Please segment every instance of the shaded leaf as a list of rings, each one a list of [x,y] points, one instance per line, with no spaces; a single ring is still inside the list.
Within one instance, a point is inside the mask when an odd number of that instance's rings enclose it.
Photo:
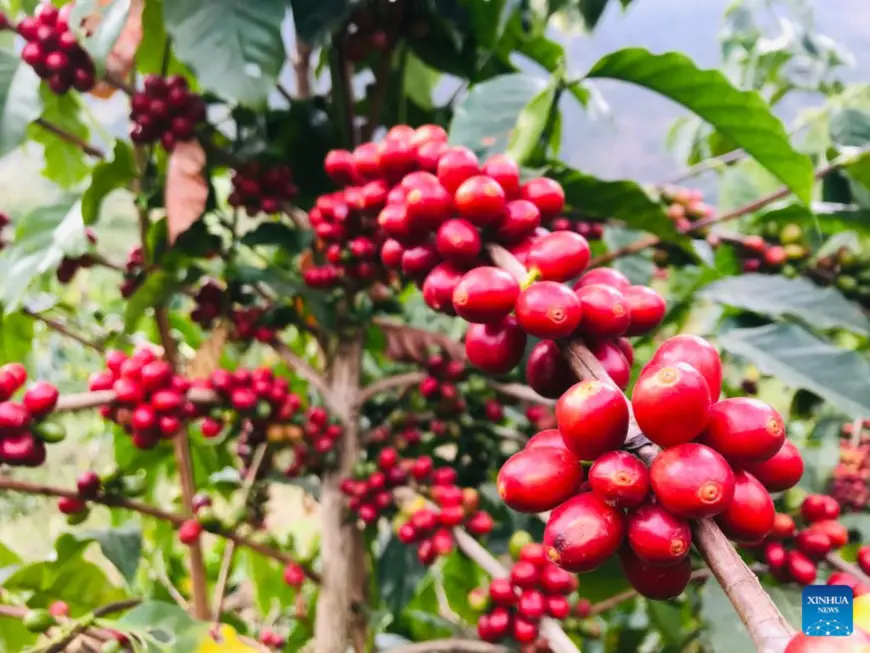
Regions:
[[[425,569],[417,558],[415,549],[401,543],[395,536],[391,535],[378,558],[376,575],[382,601],[394,615],[399,615],[415,594],[415,588],[425,574]]]
[[[98,218],[101,205],[106,196],[114,190],[125,187],[137,174],[136,166],[132,149],[128,143],[121,141],[116,141],[111,158],[100,162],[94,167],[90,185],[82,197],[82,217],[86,225],[94,224]]]
[[[241,239],[242,244],[251,247],[263,245],[277,245],[290,254],[299,252],[308,245],[312,236],[311,232],[298,230],[282,222],[264,222],[245,234]]]
[[[43,176],[64,188],[74,188],[87,177],[91,169],[91,163],[78,145],[62,138],[34,123],[28,130],[29,137],[43,146],[43,155],[44,161]],[[88,127],[80,118],[82,105],[79,95],[72,93],[56,96],[44,83],[40,91],[44,108],[40,118],[87,143],[90,133]]]
[[[0,365],[10,362],[18,362],[26,360],[33,346],[33,319],[21,313],[0,314]],[[2,555],[0,555],[0,566],[3,566],[2,561]]]
[[[802,451],[805,467],[799,486],[809,492],[818,493],[825,493],[834,468],[840,461],[840,439],[842,424],[842,420],[834,418],[828,418],[818,421]]]
[[[332,30],[336,28],[349,16],[352,9],[356,3],[351,0],[290,0],[297,37],[307,43],[314,45],[322,43]]]
[[[168,240],[171,245],[180,234],[184,233],[204,212],[208,197],[208,185],[204,177],[204,170],[207,156],[198,141],[192,140],[176,144],[169,158],[165,191],[165,202],[167,217]]]
[[[642,252],[628,256],[622,256],[613,261],[613,267],[627,276],[633,284],[647,285],[652,278],[655,267],[651,252],[648,248]],[[643,233],[614,226],[608,226],[605,230],[603,239],[609,251],[625,247],[645,237]]]
[[[120,527],[98,530],[89,530],[73,533],[74,537],[82,541],[97,541],[103,554],[121,573],[130,584],[135,577],[142,551],[142,533],[140,527],[133,522]]]
[[[42,109],[42,101],[40,95],[40,79],[30,66],[22,62],[17,53],[4,49],[0,49],[0,157],[16,148],[24,142],[29,124],[40,116]]]
[[[755,649],[753,644],[727,596],[719,585],[711,582],[706,584],[704,589],[701,616],[706,625],[705,637],[714,651],[750,651]],[[776,585],[765,585],[765,589],[786,620],[790,622],[794,628],[799,630],[801,623],[801,589]]]
[[[506,150],[511,140],[519,118],[528,104],[547,88],[547,80],[520,72],[499,76],[473,86],[464,100],[455,110],[449,132],[451,145],[464,145],[484,157],[496,152],[501,152]]]
[[[226,99],[248,104],[264,104],[286,58],[280,28],[286,12],[286,3],[276,0],[262,0],[255,2],[244,0],[215,0],[205,3],[195,0],[171,0],[163,4],[165,27],[172,40],[174,51],[179,60],[188,65],[194,70],[202,87]]]
[[[804,277],[790,278],[779,275],[745,274],[718,281],[707,287],[703,294],[717,302],[775,318],[786,316],[798,317],[809,325],[824,328],[843,328],[859,334],[870,334],[870,321],[859,307],[833,288],[819,286]]]
[[[764,373],[773,375],[790,387],[807,389],[830,402],[846,414],[854,418],[870,415],[870,396],[856,379],[870,379],[870,362],[858,352],[840,349],[817,337],[798,325],[789,323],[780,323],[760,327],[730,330],[718,338],[718,342],[723,348],[752,362]]]
[[[244,567],[247,571],[246,575],[251,581],[257,609],[263,614],[268,614],[274,609],[276,604],[283,610],[293,605],[293,601],[296,595],[296,590],[288,586],[283,580],[283,567],[271,559],[249,550],[239,551],[237,555],[244,555]]]
[[[506,153],[514,159],[519,165],[525,165],[535,160],[536,154],[540,155],[540,148],[542,139],[550,126],[558,95],[555,84],[551,83],[531,99],[518,116],[515,127],[512,132]]]
[[[794,149],[780,120],[774,116],[769,106],[757,92],[737,89],[721,71],[700,69],[690,58],[680,53],[654,54],[642,48],[628,48],[607,55],[598,61],[588,73],[588,77],[617,79],[639,85],[659,93],[684,106],[710,124],[783,182],[805,203],[810,203],[813,184],[813,166],[810,158]]]
[[[853,108],[843,107],[833,113],[830,120],[829,129],[831,138],[836,145],[859,147],[870,142],[870,113]]]

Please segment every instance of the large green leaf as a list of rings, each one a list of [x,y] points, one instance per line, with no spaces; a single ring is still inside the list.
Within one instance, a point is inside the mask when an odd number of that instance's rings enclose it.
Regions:
[[[842,424],[842,419],[826,418],[819,421],[802,449],[805,467],[804,473],[800,482],[800,487],[811,493],[826,493],[832,472],[840,461],[840,439]]]
[[[852,108],[842,108],[832,115],[829,125],[830,136],[834,143],[843,146],[849,146],[860,147],[870,142],[870,113]]]
[[[399,615],[405,607],[410,602],[421,579],[425,574],[425,570],[418,560],[414,548],[402,544],[395,536],[391,536],[386,543],[377,560],[377,568],[376,575],[382,601],[393,615]]]
[[[548,86],[534,96],[521,111],[517,119],[508,144],[507,153],[521,165],[533,165],[538,163],[546,157],[547,142],[547,134],[554,127],[558,114],[557,104],[559,95],[555,82],[551,82]]]
[[[263,614],[268,614],[277,603],[282,609],[290,607],[297,591],[289,587],[283,580],[283,569],[278,563],[253,551],[246,550],[236,553],[243,556],[245,575],[252,583],[257,609]]]
[[[107,3],[102,0],[77,0],[71,15],[70,25],[80,25],[84,19],[93,16],[99,16],[99,22],[96,28],[89,32],[80,31],[77,35],[80,43],[89,54],[99,70],[103,70],[107,59],[120,35],[126,23],[130,7],[130,0],[111,0]]]
[[[746,274],[721,280],[706,288],[703,294],[720,303],[773,317],[791,316],[799,318],[808,324],[822,328],[841,328],[865,335],[870,334],[870,321],[861,309],[835,289],[818,286],[806,278],[789,278],[778,275]]]
[[[548,83],[546,79],[522,73],[513,73],[493,78],[473,87],[463,101],[456,109],[450,127],[450,143],[454,145],[465,145],[483,157],[496,152],[502,152],[506,150],[511,140],[519,118],[527,106],[540,94],[547,89]]]
[[[778,323],[755,328],[736,329],[727,332],[718,339],[719,344],[730,352],[750,360],[764,373],[773,375],[788,386],[806,389],[825,399],[848,415],[855,418],[870,415],[870,396],[866,391],[866,386],[858,380],[870,379],[870,362],[860,353],[838,348],[812,334],[799,325],[790,323]]]
[[[865,234],[870,234],[870,210],[862,208],[858,209],[838,204],[822,203],[814,203],[812,209],[802,204],[773,205],[770,209],[755,214],[752,221],[755,224],[765,225],[773,222],[783,225],[790,223],[796,223],[804,228],[806,234],[814,235],[820,231],[825,234],[832,234],[846,230],[860,230]]]
[[[0,278],[3,282],[0,292],[0,297],[7,313],[17,308],[30,284],[37,276],[55,269],[65,255],[76,256],[83,254],[86,248],[86,241],[79,200],[67,195],[55,204],[40,207],[23,216],[16,224],[14,244],[0,253]]]
[[[557,168],[547,175],[560,182],[564,189],[567,204],[586,215],[603,218],[615,218],[621,220],[631,229],[649,232],[659,237],[664,241],[686,245],[689,239],[678,232],[672,220],[668,218],[660,203],[649,196],[640,185],[631,181],[606,181],[566,168]]]
[[[91,225],[97,221],[102,202],[108,194],[114,190],[125,187],[137,175],[137,170],[132,149],[128,143],[121,141],[116,141],[111,158],[100,162],[94,167],[90,185],[82,197],[82,215],[85,225]]]
[[[28,130],[29,137],[43,146],[44,167],[43,176],[64,188],[73,188],[87,177],[91,169],[91,163],[78,145],[53,133],[34,123]],[[78,95],[71,93],[56,95],[44,84],[40,92],[44,106],[41,119],[86,142],[89,138],[89,128],[81,121],[82,103]]]
[[[159,270],[150,274],[142,284],[129,298],[125,309],[124,318],[125,331],[129,333],[135,329],[146,310],[162,304],[192,279],[180,273],[163,270]]]
[[[10,362],[19,362],[27,359],[33,345],[33,319],[21,313],[0,314],[0,365]]]
[[[194,620],[184,609],[176,605],[157,601],[147,601],[137,606],[125,614],[117,623],[120,631],[131,633],[144,640],[159,641],[162,647],[155,650],[177,653],[196,650],[199,643],[207,636],[210,624]]]
[[[286,12],[286,4],[281,0],[213,0],[205,4],[199,0],[173,0],[163,4],[165,27],[171,37],[176,56],[195,71],[201,86],[226,99],[249,104],[264,104],[285,61],[285,52],[280,28]]]
[[[717,70],[702,70],[688,57],[679,53],[654,54],[642,48],[628,48],[605,56],[594,65],[587,76],[593,78],[610,78],[637,84],[659,93],[686,107],[714,127],[737,146],[743,149],[783,182],[806,204],[811,200],[813,181],[813,166],[809,157],[796,151],[790,142],[784,126],[757,92],[740,90],[731,84],[724,74]]]
[[[103,554],[121,573],[128,582],[132,582],[136,575],[142,551],[142,533],[140,527],[133,522],[120,527],[97,530],[88,530],[73,533],[74,537],[84,542],[97,541]]]
[[[704,588],[701,614],[706,626],[705,637],[710,645],[710,650],[718,652],[737,651],[742,652],[756,650],[727,596],[716,582],[708,582]],[[801,620],[801,592],[799,588],[769,585],[765,589],[786,620],[796,628],[800,628]]]
[[[28,125],[40,115],[42,108],[42,102],[39,91],[40,79],[29,65],[23,63],[17,53],[4,49],[0,49],[0,157],[21,145],[25,139]]]
[[[332,30],[339,26],[348,16],[356,3],[351,0],[290,0],[297,37],[308,44],[321,44]]]

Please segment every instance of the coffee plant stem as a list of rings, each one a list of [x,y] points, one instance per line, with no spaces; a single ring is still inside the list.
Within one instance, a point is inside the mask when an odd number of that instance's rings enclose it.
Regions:
[[[358,395],[358,405],[361,406],[374,397],[380,394],[396,389],[404,389],[418,384],[426,378],[426,374],[422,372],[410,372],[383,378],[368,385],[362,388]]]
[[[408,644],[391,648],[391,653],[508,653],[509,649],[505,646],[487,643],[479,640],[463,639],[442,639]]]
[[[177,528],[187,519],[184,515],[171,513],[138,501],[112,496],[99,496],[87,499],[88,502],[128,510],[170,523]],[[0,476],[0,490],[4,490],[34,495],[77,499],[81,498],[77,491],[46,485],[27,482]],[[209,532],[219,537],[229,540],[237,545],[250,549],[270,558],[285,564],[292,562],[299,564],[292,556],[239,534],[235,529],[218,528]],[[308,578],[313,582],[320,583],[320,576],[306,565],[300,565]]]
[[[296,49],[292,61],[295,73],[296,83],[296,99],[302,100],[309,99],[311,95],[311,60],[313,49],[310,45],[299,39],[298,34],[296,35]]]
[[[330,388],[324,376],[319,373],[308,363],[282,342],[275,340],[273,346],[285,364],[299,377],[303,379],[318,392],[321,398],[330,410],[340,416],[343,412],[338,404],[334,391]]]
[[[60,322],[29,310],[30,309],[22,308],[21,313],[43,324],[48,328],[66,337],[79,343],[88,348],[101,353],[105,351],[105,346],[101,343],[95,342],[69,330],[65,325]]]
[[[99,148],[89,143],[77,136],[41,118],[34,120],[34,124],[57,136],[62,140],[77,146],[81,151],[90,156],[100,159],[105,159],[105,153]]]
[[[736,209],[694,222],[684,233],[688,234],[712,225],[730,221],[759,210],[772,203],[789,196],[793,192],[786,185],[776,190]],[[654,236],[647,236],[623,248],[615,249],[593,259],[590,263],[590,267],[601,266],[621,257],[634,254],[661,243],[661,238]],[[837,159],[817,169],[814,174],[814,178],[818,180],[839,169],[855,161],[857,157],[870,152],[870,147],[865,146],[848,155]]]
[[[863,583],[870,583],[870,577],[861,570],[860,566],[845,561],[837,552],[831,552],[825,557],[825,561],[829,566],[838,571],[847,573],[858,579]]]
[[[743,622],[758,650],[772,653],[784,650],[794,632],[760,584],[758,580],[714,522],[707,519],[695,521],[693,526],[694,540],[699,551]],[[595,379],[611,381],[599,362],[580,339],[571,339],[560,343],[563,354],[579,380]],[[661,450],[646,439],[632,415],[625,446],[649,465]],[[489,245],[489,253],[496,265],[506,270],[522,283],[529,274],[523,265],[508,251],[498,245]]]

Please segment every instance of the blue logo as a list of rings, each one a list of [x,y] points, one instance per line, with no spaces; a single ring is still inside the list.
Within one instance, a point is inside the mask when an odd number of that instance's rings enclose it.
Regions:
[[[810,585],[803,588],[802,595],[802,632],[809,636],[848,636],[852,634],[854,617],[853,606],[853,591],[849,586],[825,585]]]

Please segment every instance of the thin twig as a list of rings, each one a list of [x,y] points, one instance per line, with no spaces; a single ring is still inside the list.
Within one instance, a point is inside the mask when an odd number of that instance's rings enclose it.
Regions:
[[[158,580],[176,604],[186,612],[191,613],[191,607],[189,603],[172,582],[167,573],[165,567],[165,562],[161,555],[159,565],[151,566],[154,570]]]
[[[312,47],[300,39],[297,33],[296,40],[296,50],[293,59],[293,65],[296,79],[297,95],[297,99],[304,100],[310,99],[312,92],[311,67]]]
[[[79,343],[88,348],[101,353],[105,351],[105,345],[88,339],[81,335],[70,330],[62,323],[58,321],[27,309],[23,308],[21,313],[43,324],[48,328],[66,337]]]
[[[106,155],[101,149],[87,142],[81,138],[41,118],[37,118],[33,123],[53,134],[59,138],[78,147],[84,153],[95,158],[104,159]]]
[[[329,408],[339,416],[344,412],[343,407],[338,406],[325,378],[308,363],[293,351],[284,343],[276,339],[272,344],[274,348],[286,365],[293,370],[295,374],[304,380],[315,389]]]
[[[139,604],[141,599],[129,599],[108,604],[97,609],[79,620],[66,632],[61,635],[59,639],[48,644],[43,653],[62,653],[66,648],[68,644],[90,627],[95,619],[119,612],[125,611]]]
[[[390,648],[390,653],[506,653],[510,650],[506,647],[477,640],[458,639],[446,639],[412,643]]]
[[[715,523],[707,518],[693,523],[694,542],[743,623],[758,650],[783,651],[794,632],[793,629],[781,614],[750,569]],[[580,339],[570,339],[559,344],[565,358],[579,379],[597,379],[603,382],[613,383],[599,362]],[[630,421],[625,447],[635,453],[649,466],[661,450],[644,437],[632,415]],[[518,280],[523,281],[528,277],[527,269],[509,252],[498,245],[489,245],[489,254],[496,265],[504,269]]]
[[[501,383],[491,380],[487,380],[488,385],[498,393],[512,397],[521,401],[525,401],[538,404],[554,405],[557,401],[552,399],[541,396],[530,387],[519,383]]]
[[[361,406],[371,399],[380,394],[396,389],[401,390],[418,385],[428,376],[422,372],[410,372],[380,379],[362,388],[358,394],[358,405]]]
[[[226,547],[223,556],[217,583],[214,591],[212,612],[214,621],[219,620],[222,608],[235,553],[235,542],[229,542]],[[261,443],[256,449],[242,486],[241,495],[242,506],[246,503],[263,461],[268,447],[268,443]]]

